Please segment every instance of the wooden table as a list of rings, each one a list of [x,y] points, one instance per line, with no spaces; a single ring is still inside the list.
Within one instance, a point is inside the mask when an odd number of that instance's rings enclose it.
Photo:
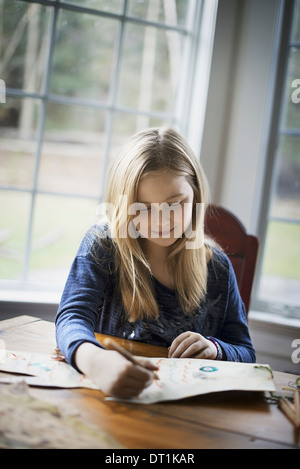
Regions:
[[[299,433],[281,412],[276,405],[265,402],[261,393],[235,391],[209,394],[172,402],[141,405],[106,400],[103,392],[86,389],[54,389],[37,387],[31,389],[35,397],[63,405],[67,402],[77,408],[80,415],[87,422],[98,425],[124,447],[132,449],[149,449],[153,448],[176,449],[250,448],[255,449],[299,448]],[[29,316],[20,316],[12,319],[0,321],[0,338],[4,341],[6,349],[12,349],[53,354],[55,346],[55,327],[53,323]],[[118,339],[120,343],[136,355],[163,357],[167,356],[167,350],[162,347],[151,346],[135,342]],[[277,391],[295,379],[295,375],[274,372],[274,379]],[[101,341],[101,334],[96,334],[97,339]]]

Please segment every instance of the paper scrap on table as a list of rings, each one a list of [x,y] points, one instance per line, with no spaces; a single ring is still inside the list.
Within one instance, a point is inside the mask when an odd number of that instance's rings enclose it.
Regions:
[[[28,385],[37,386],[69,388],[81,388],[100,389],[92,381],[84,375],[76,371],[74,368],[64,361],[58,361],[53,356],[46,354],[17,351],[6,350],[2,356],[0,363],[0,371],[17,374],[20,376],[10,375],[0,375],[0,383],[16,383],[24,380]]]
[[[249,363],[232,362],[182,358],[177,359],[163,358],[151,358],[149,359],[159,367],[158,373],[160,380],[154,380],[149,387],[144,389],[140,395],[136,398],[128,400],[131,402],[143,404],[149,404],[157,402],[175,400],[193,396],[215,392],[234,390],[257,391],[275,391],[272,371],[268,365],[264,365]]]

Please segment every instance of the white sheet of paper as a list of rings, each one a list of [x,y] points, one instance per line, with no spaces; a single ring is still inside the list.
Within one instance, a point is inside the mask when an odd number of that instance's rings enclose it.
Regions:
[[[132,402],[147,404],[163,401],[175,400],[202,394],[232,390],[261,391],[275,391],[272,373],[269,365],[252,364],[236,362],[217,361],[197,359],[183,359],[154,358],[149,359],[159,366],[158,376],[160,380],[155,381],[136,398],[129,400]]]
[[[155,381],[136,398],[128,400],[136,403],[149,404],[157,402],[174,400],[202,394],[232,390],[275,391],[270,365],[251,364],[245,363],[182,358],[177,359],[161,358],[148,358],[159,367],[158,375],[160,379]],[[15,374],[0,377],[0,382],[10,383],[24,381],[29,385],[68,388],[80,388],[101,389],[88,378],[78,372],[67,363],[53,359],[50,355],[18,351],[12,351],[6,350],[0,362],[0,370]]]

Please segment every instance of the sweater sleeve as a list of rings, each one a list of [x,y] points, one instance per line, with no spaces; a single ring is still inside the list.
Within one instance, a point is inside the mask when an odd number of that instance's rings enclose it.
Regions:
[[[94,332],[95,330],[100,308],[103,302],[106,288],[109,281],[109,274],[107,266],[105,268],[105,260],[107,256],[107,252],[97,244],[97,250],[93,252],[91,248],[96,245],[90,231],[85,237],[73,262],[66,282],[59,306],[55,321],[56,327],[56,337],[57,345],[61,352],[72,366],[76,368],[74,357],[77,347],[84,342],[89,342],[101,347],[100,343],[96,340]]]
[[[225,353],[225,357],[228,361],[247,362],[255,362],[256,358],[247,323],[247,318],[244,304],[241,298],[239,291],[235,274],[230,260],[228,259],[229,274],[228,279],[228,292],[227,303],[222,331],[219,336],[215,338]]]

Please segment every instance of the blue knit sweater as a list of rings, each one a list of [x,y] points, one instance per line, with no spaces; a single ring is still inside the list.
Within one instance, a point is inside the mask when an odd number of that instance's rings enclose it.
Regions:
[[[213,337],[221,347],[223,352],[223,359],[230,361],[255,362],[255,354],[248,329],[244,305],[241,299],[232,265],[226,255],[215,249],[212,257],[208,264],[208,276],[206,298],[192,314],[185,315],[178,303],[175,292],[161,283],[153,276],[154,287],[160,314],[158,320],[139,320],[133,323],[128,321],[125,316],[115,276],[112,248],[111,238],[106,238],[105,243],[99,243],[98,235],[106,232],[105,226],[97,226],[89,230],[82,242],[72,266],[63,292],[56,318],[56,335],[57,345],[70,364],[75,367],[74,357],[77,347],[84,342],[90,342],[101,347],[93,333],[97,332],[160,346],[169,346],[178,335],[186,331],[193,331],[205,336]]]

